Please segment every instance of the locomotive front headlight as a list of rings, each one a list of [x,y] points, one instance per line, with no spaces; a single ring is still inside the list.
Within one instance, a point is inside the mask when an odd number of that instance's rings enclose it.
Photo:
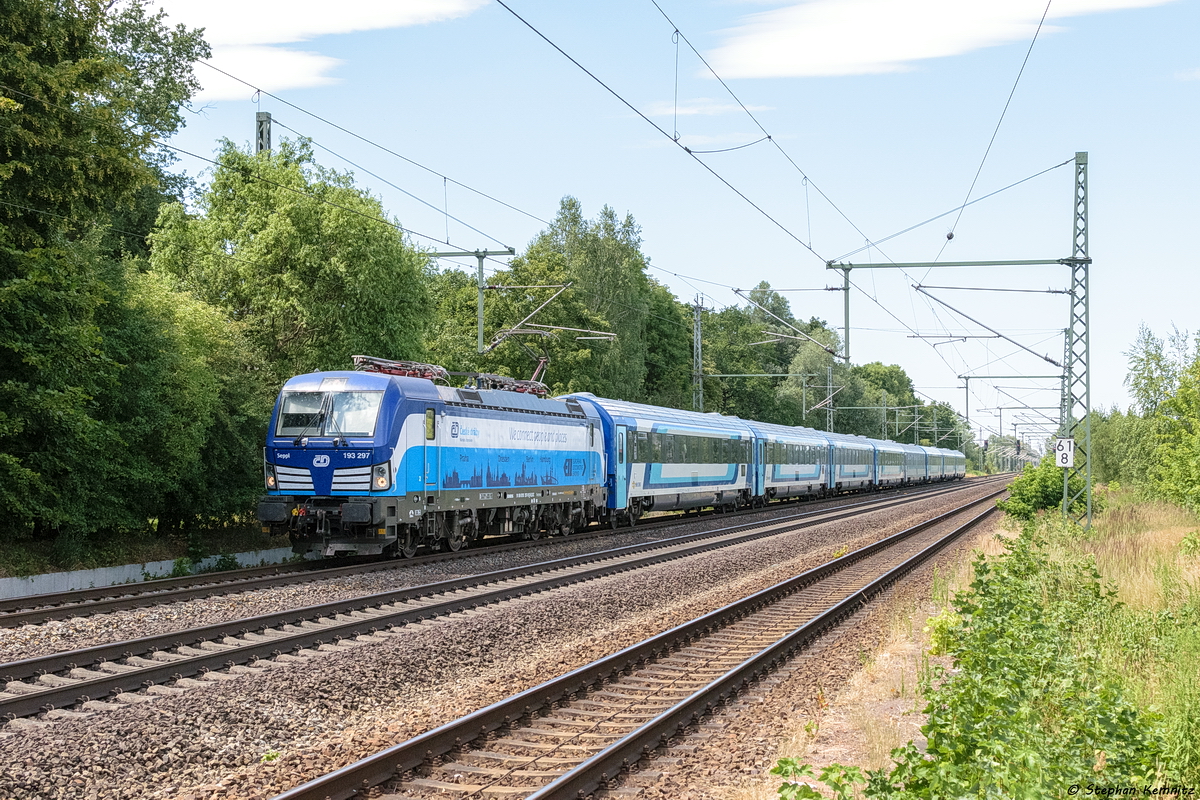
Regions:
[[[266,488],[269,490],[273,490],[277,488],[277,479],[275,474],[274,465],[265,462],[264,467],[264,477]]]
[[[392,481],[391,475],[390,462],[387,462],[375,465],[372,469],[372,488],[375,490],[385,490],[391,487]]]

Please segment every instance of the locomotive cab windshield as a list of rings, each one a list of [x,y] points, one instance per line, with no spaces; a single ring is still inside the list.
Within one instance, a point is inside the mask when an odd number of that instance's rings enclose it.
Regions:
[[[328,436],[343,437],[349,436],[362,437],[373,437],[383,396],[383,391],[293,391],[283,393],[276,431],[278,437]]]

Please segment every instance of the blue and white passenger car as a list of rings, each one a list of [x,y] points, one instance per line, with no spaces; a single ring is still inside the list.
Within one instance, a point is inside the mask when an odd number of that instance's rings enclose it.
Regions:
[[[735,417],[671,409],[597,397],[587,392],[563,396],[595,409],[603,421],[609,466],[608,503],[615,520],[634,522],[646,511],[707,507],[728,508],[750,503],[752,495],[750,467],[754,459],[751,427],[744,421]]]
[[[928,465],[926,449],[918,445],[912,444],[899,444],[904,451],[905,471],[904,485],[910,485],[928,482]]]
[[[883,440],[870,440],[875,448],[876,485],[880,487],[902,485],[906,483],[907,465],[905,446],[895,442]]]
[[[824,432],[822,433],[830,442],[832,452],[830,470],[830,491],[837,492],[869,488],[875,485],[875,449],[871,440],[861,436]]]
[[[755,469],[754,495],[768,500],[827,494],[830,486],[829,473],[830,441],[824,433],[812,429],[749,421],[748,425],[758,441],[759,452]]]

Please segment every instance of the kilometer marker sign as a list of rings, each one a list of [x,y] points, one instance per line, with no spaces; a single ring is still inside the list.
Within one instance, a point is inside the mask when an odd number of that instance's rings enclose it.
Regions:
[[[1070,468],[1074,466],[1075,440],[1072,438],[1056,438],[1054,448],[1055,465],[1065,468]]]

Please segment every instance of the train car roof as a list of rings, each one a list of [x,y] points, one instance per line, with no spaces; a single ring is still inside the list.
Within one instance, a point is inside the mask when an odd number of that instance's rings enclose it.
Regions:
[[[875,441],[866,437],[855,435],[834,433],[830,432],[822,432],[822,435],[831,441],[835,446],[852,447],[857,447],[867,449],[874,449],[875,445]]]
[[[294,376],[285,382],[282,390],[291,391],[377,391],[385,389],[391,384],[397,386],[405,396],[423,399],[437,399],[436,387],[428,380],[352,370],[337,371],[317,372]]]
[[[576,416],[589,416],[582,404],[567,398],[546,398],[531,394],[506,390],[462,388],[439,386],[435,387],[443,401],[469,407],[474,406],[548,414],[556,414]]]
[[[793,440],[808,440],[809,442],[827,445],[829,441],[824,432],[814,429],[798,426],[790,426],[754,421],[743,421],[755,433],[765,438],[774,437],[787,437]]]
[[[704,413],[666,408],[631,402],[597,397],[590,393],[573,393],[568,395],[563,395],[559,399],[576,398],[592,402],[613,416],[628,417],[667,423],[686,428],[726,433],[749,434],[751,430],[747,422],[737,417],[727,416],[716,413]]]
[[[890,440],[881,440],[869,439],[877,449],[889,452],[911,452],[906,445]]]

